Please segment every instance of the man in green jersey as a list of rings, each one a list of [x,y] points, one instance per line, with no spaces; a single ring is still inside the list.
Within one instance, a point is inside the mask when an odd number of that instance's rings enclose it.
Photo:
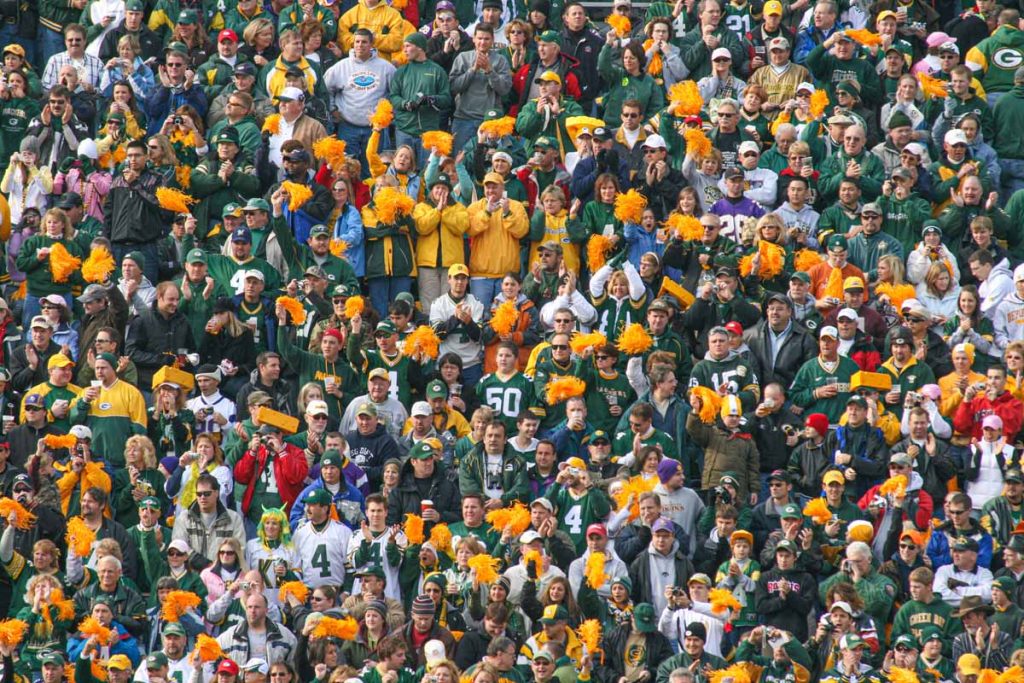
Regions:
[[[749,363],[729,348],[729,332],[723,327],[716,326],[709,331],[707,339],[708,350],[704,358],[694,365],[689,384],[691,388],[701,386],[709,388],[721,395],[731,394],[739,397],[745,411],[753,411],[760,398],[760,388],[757,377]]]
[[[856,363],[847,357],[838,355],[838,330],[833,326],[823,326],[818,333],[819,355],[805,362],[797,372],[790,390],[790,397],[794,405],[802,408],[809,413],[824,413],[831,424],[836,424],[846,408],[847,402],[850,396],[852,376],[860,370]]]
[[[280,288],[281,283],[280,274],[265,260],[252,255],[252,231],[247,227],[239,227],[231,235],[229,255],[213,254],[208,255],[208,269],[210,274],[218,284],[235,294],[242,294],[244,287],[245,274],[253,269],[262,272],[268,290],[275,292]]]
[[[572,540],[578,553],[583,553],[587,548],[587,539],[586,530],[592,525],[601,522],[611,510],[610,500],[604,492],[594,486],[584,461],[577,457],[572,457],[559,465],[559,472],[553,485],[548,488],[545,497],[555,505],[560,529],[566,532]]]

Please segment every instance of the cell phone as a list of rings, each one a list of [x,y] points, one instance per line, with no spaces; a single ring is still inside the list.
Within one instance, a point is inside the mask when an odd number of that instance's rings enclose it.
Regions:
[[[812,157],[803,157],[801,161],[802,167],[809,169],[813,168],[813,162]]]

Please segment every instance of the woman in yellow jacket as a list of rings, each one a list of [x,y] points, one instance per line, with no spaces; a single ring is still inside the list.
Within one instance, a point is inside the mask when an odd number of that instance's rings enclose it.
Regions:
[[[451,196],[452,186],[450,177],[441,173],[431,187],[429,199],[416,205],[413,214],[417,236],[416,258],[420,299],[423,311],[429,311],[433,300],[441,296],[446,291],[447,273],[448,267],[456,263],[465,263],[464,236],[469,227],[469,214],[466,207]]]
[[[540,262],[539,249],[546,242],[553,241],[561,245],[565,267],[578,275],[580,271],[580,244],[586,241],[588,234],[586,227],[578,220],[576,213],[567,212],[565,192],[555,185],[549,185],[540,195],[540,210],[536,210],[531,220],[530,236],[531,246],[528,268],[532,269],[533,265]],[[575,200],[573,208],[578,210],[579,202]]]
[[[383,319],[387,314],[389,305],[400,293],[411,291],[413,277],[417,274],[411,235],[414,229],[413,215],[398,215],[394,223],[387,224],[380,221],[377,208],[377,192],[384,187],[398,187],[398,181],[393,176],[385,175],[377,178],[374,199],[361,212],[366,240],[366,279],[373,308]]]
[[[491,172],[484,176],[484,197],[468,207],[470,246],[470,288],[472,295],[486,306],[500,293],[501,280],[507,272],[520,272],[520,241],[529,231],[529,221],[523,203],[504,197],[504,179],[499,173]]]
[[[971,384],[986,383],[986,376],[971,370],[975,357],[975,346],[969,342],[955,345],[952,350],[951,355],[954,371],[938,379],[941,395],[939,403],[939,410],[941,415],[951,421],[955,412],[964,399],[964,393]],[[970,434],[953,433],[952,444],[963,447],[970,444]]]
[[[359,28],[368,29],[374,33],[374,47],[381,59],[392,60],[393,54],[401,51],[404,36],[408,34],[405,29],[405,21],[400,13],[383,0],[359,0],[358,4],[346,12],[339,18],[337,36],[341,49],[345,53],[352,49],[354,41],[354,31]]]

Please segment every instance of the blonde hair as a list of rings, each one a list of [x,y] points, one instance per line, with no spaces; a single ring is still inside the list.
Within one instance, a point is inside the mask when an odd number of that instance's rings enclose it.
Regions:
[[[246,27],[243,32],[243,40],[251,46],[254,45],[256,35],[269,28],[274,33],[274,25],[269,19],[263,18],[255,18]]]
[[[885,262],[889,267],[892,274],[892,285],[901,285],[906,284],[905,273],[905,268],[902,260],[896,254],[886,254],[878,259],[879,263]]]
[[[45,219],[53,217],[60,221],[63,225],[63,239],[67,240],[72,238],[74,232],[74,228],[70,219],[66,212],[59,208],[51,208],[45,212],[42,217],[41,224],[45,232]]]
[[[949,276],[949,271],[943,262],[936,262],[931,264],[925,276],[925,281],[928,291],[933,295],[942,297],[952,292],[953,287],[952,279],[950,275],[950,285],[945,293],[940,293],[936,287],[936,282],[943,273]]]
[[[131,446],[137,446],[141,454],[144,469],[156,469],[157,465],[155,446],[149,437],[144,435],[133,435],[126,440],[125,445],[125,454]]]

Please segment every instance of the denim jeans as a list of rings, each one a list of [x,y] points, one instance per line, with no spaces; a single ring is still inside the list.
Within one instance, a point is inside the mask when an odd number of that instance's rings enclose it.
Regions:
[[[368,278],[367,282],[371,302],[375,310],[383,320],[387,317],[390,302],[394,300],[400,292],[411,292],[412,278],[408,276],[385,276],[381,277]]]
[[[1004,205],[1014,193],[1024,188],[1024,160],[1020,159],[1000,159],[998,163],[1001,169],[1001,179],[1000,198]]]
[[[459,118],[453,118],[451,124],[452,124],[451,131],[454,136],[452,156],[456,156],[463,147],[467,141],[475,136],[480,125],[484,121],[481,119]]]
[[[500,292],[502,278],[493,278],[471,277],[470,282],[470,291],[473,296],[483,304],[485,310],[489,310],[493,300]]]
[[[37,29],[36,64],[40,65],[44,68],[50,57],[65,50],[64,38],[62,34],[51,30],[40,24]]]
[[[366,179],[370,177],[370,171],[368,161],[366,157],[366,148],[372,131],[371,127],[356,126],[343,121],[337,125],[337,137],[346,142],[346,148],[350,154],[357,150],[359,160],[361,164],[361,179]],[[378,150],[388,149],[390,142],[388,133],[385,129],[379,136]]]

